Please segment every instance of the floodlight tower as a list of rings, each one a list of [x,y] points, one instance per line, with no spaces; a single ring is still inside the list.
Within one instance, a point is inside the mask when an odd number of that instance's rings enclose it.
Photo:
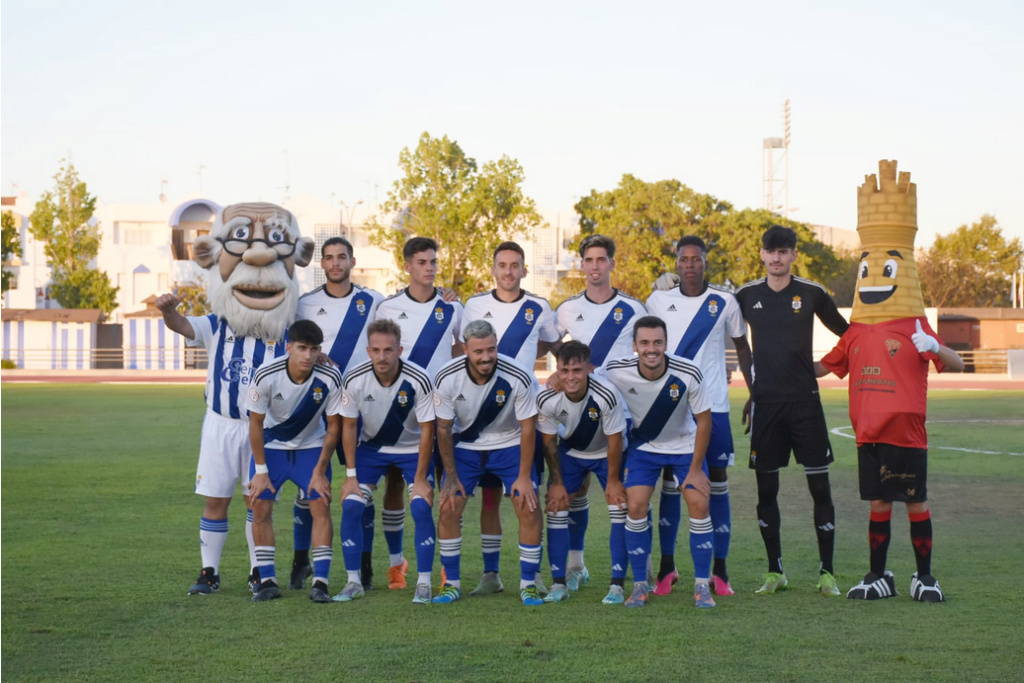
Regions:
[[[791,137],[790,100],[786,99],[784,103],[784,137],[764,138],[762,150],[762,207],[770,211],[781,212],[784,217],[788,217],[789,210],[788,181],[788,149]]]

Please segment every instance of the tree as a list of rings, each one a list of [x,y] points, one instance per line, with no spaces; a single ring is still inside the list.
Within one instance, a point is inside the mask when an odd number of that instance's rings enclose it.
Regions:
[[[708,218],[730,210],[732,206],[710,195],[698,193],[677,180],[646,182],[630,174],[624,174],[617,188],[607,191],[593,190],[577,202],[575,208],[580,217],[580,233],[571,248],[576,250],[583,237],[597,233],[610,237],[616,242],[617,264],[612,277],[612,285],[642,299],[650,293],[651,285],[662,273],[675,270],[675,243],[682,234],[692,232]]]
[[[12,212],[4,211],[0,220],[2,223],[2,261],[7,262],[13,257],[20,257],[22,253],[18,228],[17,223]],[[7,292],[10,288],[13,277],[13,273],[3,270],[2,273],[2,292]]]
[[[1019,238],[1006,239],[994,216],[986,214],[970,226],[962,225],[948,235],[939,235],[929,249],[918,253],[918,271],[924,299],[927,305],[937,307],[977,307],[1010,305],[1011,276],[1024,265],[1024,248]]]
[[[182,285],[176,288],[174,294],[182,299],[181,303],[178,308],[179,312],[187,316],[200,316],[209,314],[211,310],[207,295],[207,289],[204,278],[200,276],[200,282]]]
[[[403,149],[398,162],[404,176],[395,183],[381,209],[396,216],[390,225],[382,225],[375,217],[371,224],[370,243],[392,251],[398,264],[403,264],[402,248],[407,239],[416,236],[431,237],[439,243],[437,284],[452,287],[463,298],[487,289],[491,282],[492,251],[503,241],[530,234],[542,224],[533,200],[523,194],[524,172],[518,161],[505,156],[478,166],[476,160],[466,155],[457,142],[446,137],[434,138],[424,131],[415,150]]]
[[[45,193],[37,203],[30,217],[30,231],[35,238],[45,243],[44,251],[52,273],[52,294],[63,308],[98,308],[109,314],[117,307],[116,296],[119,288],[112,285],[107,274],[88,265],[98,254],[101,236],[99,224],[92,220],[97,199],[88,193],[86,183],[80,179],[74,165],[62,160],[60,170],[54,175],[55,185],[53,190]]]

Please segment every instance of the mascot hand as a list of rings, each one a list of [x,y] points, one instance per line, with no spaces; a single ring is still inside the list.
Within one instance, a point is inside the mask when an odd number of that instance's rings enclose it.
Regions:
[[[937,339],[929,335],[923,331],[920,320],[916,320],[916,332],[910,337],[919,353],[924,353],[929,352],[935,354],[939,351],[940,345]]]
[[[653,283],[652,288],[658,291],[665,291],[670,290],[678,286],[680,281],[678,275],[675,273],[664,273]]]

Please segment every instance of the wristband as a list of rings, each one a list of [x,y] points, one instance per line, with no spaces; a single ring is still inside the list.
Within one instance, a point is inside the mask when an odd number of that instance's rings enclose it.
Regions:
[[[264,463],[264,464],[255,463],[254,468],[255,474],[268,474],[269,470],[268,466]]]
[[[346,477],[355,477],[356,475],[356,469],[354,468],[346,468]]]

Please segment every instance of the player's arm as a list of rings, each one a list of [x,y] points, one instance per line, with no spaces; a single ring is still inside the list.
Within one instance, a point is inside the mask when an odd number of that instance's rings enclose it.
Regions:
[[[625,509],[627,500],[623,483],[620,477],[623,457],[623,432],[606,435],[608,446],[607,452],[608,468],[607,483],[605,492],[607,505],[617,505],[621,508]]]
[[[419,440],[417,469],[414,479],[411,496],[421,496],[428,504],[433,505],[433,489],[427,477],[430,470],[435,434],[435,421],[418,422],[421,431]]]
[[[693,456],[691,462],[690,468],[681,486],[684,491],[689,486],[705,496],[710,496],[710,481],[702,469],[710,439],[712,423],[711,411],[709,409],[693,415],[697,426]]]
[[[250,481],[248,498],[249,508],[253,507],[261,494],[266,490],[276,493],[275,489],[270,481],[267,469],[264,439],[264,428],[265,414],[255,412],[250,410],[249,417],[249,440],[256,472]]]
[[[817,315],[824,325],[837,336],[841,337],[849,327],[849,324],[839,311],[833,299],[827,293],[823,293],[823,299],[818,311]]]
[[[753,379],[752,372],[752,351],[745,334],[737,337],[732,337],[737,355],[738,364],[748,390],[748,395],[741,413],[741,424],[747,425],[752,405],[750,393],[752,386]],[[749,431],[749,425],[746,430]]]
[[[818,378],[824,377],[826,375],[830,374],[830,371],[819,361],[814,361],[813,364],[815,377]]]
[[[306,493],[316,491],[322,499],[325,506],[329,506],[331,501],[331,486],[326,474],[342,431],[342,417],[337,414],[328,414],[326,418],[326,433],[319,458],[315,466]]]
[[[509,493],[513,497],[517,495],[522,496],[524,505],[531,512],[537,509],[537,497],[535,492],[531,475],[534,467],[535,445],[536,432],[535,417],[532,415],[524,419],[519,419],[520,433],[520,469],[519,474]],[[532,392],[528,392],[532,400],[536,401]]]
[[[356,453],[358,437],[358,418],[345,416],[342,419],[342,449],[346,466],[346,477],[341,487],[340,498],[343,502],[350,495],[358,495],[359,487],[356,473]]]
[[[465,491],[458,477],[456,469],[454,456],[453,419],[445,419],[438,417],[437,422],[437,437],[439,449],[445,473],[444,482],[441,488],[439,507],[443,507],[450,499],[452,510],[455,510],[455,495],[460,494],[466,496]]]
[[[168,293],[162,295],[156,300],[155,305],[161,312],[165,324],[167,328],[189,340],[195,340],[195,333],[193,328],[187,317],[180,313],[177,309],[183,298]]]
[[[563,510],[567,510],[569,505],[567,493],[562,478],[560,467],[560,459],[557,444],[557,434],[542,433],[542,445],[546,464],[549,472],[548,477],[548,484],[546,496],[546,508],[548,512],[557,512]]]
[[[549,352],[553,354],[557,354],[563,343],[560,339],[556,341],[552,342],[538,341],[538,347],[537,358],[539,359],[544,357]]]

